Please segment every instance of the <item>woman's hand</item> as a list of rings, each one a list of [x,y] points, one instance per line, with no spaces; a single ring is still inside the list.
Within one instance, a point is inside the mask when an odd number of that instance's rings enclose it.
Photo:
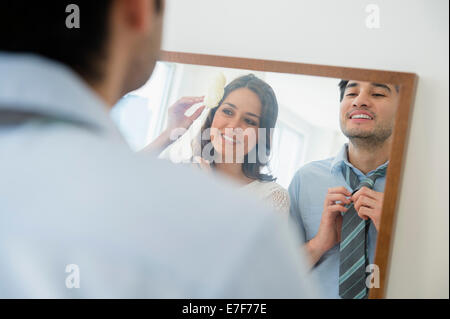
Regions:
[[[193,158],[194,162],[194,166],[206,172],[210,173],[212,172],[212,168],[210,162],[206,160],[199,156],[196,156]]]
[[[142,152],[147,152],[160,153],[167,147],[175,141],[172,137],[172,131],[178,128],[186,129],[187,130],[192,124],[201,114],[206,106],[199,107],[192,115],[188,116],[184,115],[186,111],[195,104],[202,102],[204,99],[204,97],[183,97],[173,104],[168,110],[168,125],[166,129],[150,144]]]
[[[167,129],[170,133],[173,129],[181,128],[188,129],[192,124],[201,114],[206,106],[199,107],[191,116],[186,116],[185,113],[189,108],[198,103],[203,102],[204,97],[183,97],[173,104],[168,110],[168,125]]]

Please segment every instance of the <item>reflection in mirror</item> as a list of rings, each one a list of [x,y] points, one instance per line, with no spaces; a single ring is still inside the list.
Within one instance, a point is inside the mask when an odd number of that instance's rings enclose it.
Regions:
[[[308,76],[212,67],[163,62],[158,62],[154,75],[143,88],[126,95],[117,105],[111,114],[133,150],[140,151],[156,138],[164,129],[167,119],[167,109],[183,96],[202,96],[206,95],[212,79],[220,72],[224,74],[228,82],[242,75],[253,74],[267,83],[273,88],[278,102],[278,116],[273,138],[273,147],[269,163],[270,169],[280,185],[287,188],[293,175],[299,167],[309,162],[334,156],[340,147],[346,140],[339,127],[339,96],[338,79]],[[189,129],[188,133],[165,150],[160,156],[176,162],[184,161],[191,158],[192,154],[191,140],[200,127],[207,115],[205,110],[200,117]],[[186,114],[191,114],[203,103],[197,103]]]
[[[112,112],[113,118],[133,149],[142,152],[157,151],[161,158],[177,163],[188,163],[209,172],[214,170],[236,182],[238,187],[290,218],[310,258],[311,266],[318,277],[323,294],[330,298],[368,298],[368,289],[379,286],[379,270],[373,262],[382,209],[387,169],[395,116],[399,101],[400,87],[384,83],[375,83],[331,78],[162,62],[158,63],[152,78],[141,88],[124,96]]]

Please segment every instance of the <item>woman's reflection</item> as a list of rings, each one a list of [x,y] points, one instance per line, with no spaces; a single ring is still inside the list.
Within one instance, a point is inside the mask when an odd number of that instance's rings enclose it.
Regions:
[[[273,209],[288,214],[289,210],[289,196],[287,191],[275,182],[276,178],[269,173],[263,173],[267,168],[271,147],[272,134],[278,117],[278,103],[274,92],[268,84],[254,75],[250,74],[236,78],[225,87],[223,96],[218,105],[210,110],[197,138],[192,142],[193,148],[193,159],[194,165],[212,173],[217,173],[234,181],[239,188],[250,193],[267,204]],[[185,111],[196,103],[201,102],[204,98],[184,98],[171,107],[169,114],[169,121],[171,129],[178,128],[188,128],[203,110],[203,106],[189,117],[184,115]],[[151,150],[161,148],[169,143],[168,138],[170,132],[165,132],[153,143],[146,149]]]

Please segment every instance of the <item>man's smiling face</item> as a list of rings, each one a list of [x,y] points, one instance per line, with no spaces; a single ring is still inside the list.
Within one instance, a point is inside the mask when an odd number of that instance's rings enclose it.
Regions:
[[[398,105],[399,97],[398,89],[394,85],[355,81],[352,80],[347,83],[341,103],[340,112],[340,123],[342,131],[350,140],[355,139],[359,139],[377,143],[383,142],[391,136],[393,130],[395,114]]]

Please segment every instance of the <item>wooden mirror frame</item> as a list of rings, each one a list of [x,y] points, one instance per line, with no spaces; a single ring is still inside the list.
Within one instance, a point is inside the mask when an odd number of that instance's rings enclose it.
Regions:
[[[380,288],[371,288],[369,292],[369,299],[384,298],[387,280],[388,265],[390,260],[393,234],[396,218],[396,214],[403,170],[404,158],[406,151],[406,143],[409,133],[410,122],[418,78],[416,74],[409,73],[353,68],[299,63],[243,58],[177,52],[161,51],[159,61],[197,65],[210,66],[261,71],[326,77],[383,83],[396,84],[401,86],[399,105],[396,115],[393,136],[393,141],[390,154],[384,193],[383,211],[377,241],[374,261],[380,271]]]

